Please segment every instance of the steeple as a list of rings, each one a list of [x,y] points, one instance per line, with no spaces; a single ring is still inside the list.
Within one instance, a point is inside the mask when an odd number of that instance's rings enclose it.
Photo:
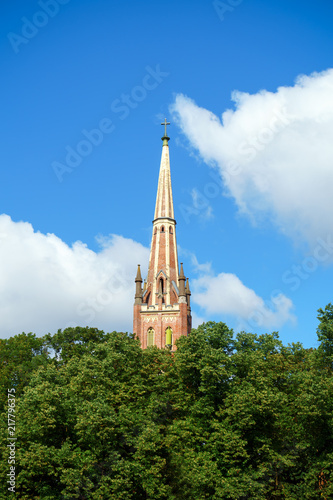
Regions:
[[[169,150],[168,142],[170,139],[167,135],[167,131],[166,126],[171,123],[168,123],[165,118],[165,122],[160,125],[165,125],[165,132],[162,138],[163,142],[162,153],[159,176],[154,218],[154,220],[162,218],[167,218],[174,219],[174,212],[172,192],[171,181],[170,167]]]
[[[166,134],[166,129],[167,123],[166,118],[164,123],[161,124],[165,126],[165,132],[162,138],[163,142],[157,192],[153,225],[153,232],[147,281],[148,298],[149,305],[154,305],[157,294],[161,295],[162,303],[172,304],[177,302],[174,285],[178,288],[178,261],[176,237],[176,222],[174,218],[174,212],[172,192],[170,168],[169,147],[168,143],[169,139]],[[163,289],[161,293],[161,286]]]
[[[171,124],[165,119],[163,123],[164,127],[163,143],[153,224],[153,230],[147,280],[142,291],[142,279],[139,267],[135,281],[136,285],[133,332],[139,337],[143,348],[154,344],[161,348],[167,346],[175,349],[175,340],[182,335],[187,335],[191,328],[191,313],[189,303],[189,286],[184,284],[186,280],[182,266],[179,274],[176,234],[176,222],[174,218],[174,209],[171,182],[169,148],[169,138],[167,134],[167,125]]]

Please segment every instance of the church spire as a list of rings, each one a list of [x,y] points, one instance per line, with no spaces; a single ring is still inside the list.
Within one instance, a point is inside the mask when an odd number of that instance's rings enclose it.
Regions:
[[[170,167],[169,150],[168,142],[170,139],[167,135],[167,125],[171,125],[166,119],[161,125],[165,126],[164,136],[162,137],[163,143],[161,160],[158,184],[158,188],[155,207],[154,222],[156,219],[167,218],[174,219],[174,212],[172,192],[171,181]]]
[[[142,290],[142,282],[141,273],[139,267],[136,278],[136,290],[134,308],[133,333],[137,335],[143,348],[153,345],[162,348],[167,346],[174,350],[176,340],[182,335],[187,335],[191,329],[191,313],[189,303],[189,286],[186,282],[182,263],[179,273],[176,233],[176,222],[174,218],[174,210],[171,183],[169,151],[167,127],[170,123],[165,119],[163,124],[164,128],[163,142],[155,209],[147,279]]]

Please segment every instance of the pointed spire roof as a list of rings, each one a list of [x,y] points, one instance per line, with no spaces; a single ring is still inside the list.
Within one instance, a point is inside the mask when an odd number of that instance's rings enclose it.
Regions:
[[[142,285],[141,287],[142,281],[141,273],[140,269],[140,265],[138,265],[138,267],[137,274],[135,279],[136,287],[135,301],[135,305],[143,303],[142,302],[142,293],[143,295],[142,289]]]
[[[135,280],[135,282],[142,282],[141,272],[140,268],[140,264],[138,264],[137,274]]]
[[[164,136],[162,138],[163,142],[162,153],[161,159],[157,194],[155,210],[154,220],[161,218],[169,218],[174,219],[174,212],[172,192],[170,168],[169,149],[168,143],[169,139],[166,128],[169,123],[165,119],[164,123],[161,124],[165,126]]]
[[[181,265],[179,277],[179,296],[186,296],[185,283],[186,279],[184,273],[183,267],[183,263],[181,263]]]
[[[191,295],[191,293],[189,284],[189,280],[187,277],[186,284],[186,288],[185,286],[186,293],[187,295]]]

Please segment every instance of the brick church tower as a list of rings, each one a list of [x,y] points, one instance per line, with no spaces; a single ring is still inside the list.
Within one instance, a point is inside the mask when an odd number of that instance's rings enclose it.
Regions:
[[[133,333],[140,339],[142,348],[155,345],[159,348],[167,347],[175,351],[175,342],[180,336],[189,334],[191,327],[190,290],[188,281],[185,277],[182,263],[179,272],[176,236],[176,222],[174,218],[174,211],[172,194],[167,126],[170,124],[166,121],[162,123],[165,127],[162,150],[152,236],[148,273],[147,279],[142,287],[142,278],[139,264],[135,280],[136,286],[134,309]]]

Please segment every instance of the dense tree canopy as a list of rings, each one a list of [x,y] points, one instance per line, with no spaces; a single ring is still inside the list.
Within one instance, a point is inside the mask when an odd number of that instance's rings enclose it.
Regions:
[[[1,380],[4,390],[1,396],[1,499],[10,498],[8,490],[8,413],[7,390],[15,388],[16,450],[16,497],[21,500],[54,499],[75,500],[206,499],[273,500],[333,499],[333,305],[319,310],[319,349],[304,349],[301,344],[283,345],[277,333],[262,335],[242,332],[236,335],[223,323],[208,322],[193,330],[189,336],[179,339],[176,353],[152,347],[143,351],[134,336],[116,332],[108,334],[93,328],[67,329],[41,339],[32,334],[23,334],[0,342]]]

